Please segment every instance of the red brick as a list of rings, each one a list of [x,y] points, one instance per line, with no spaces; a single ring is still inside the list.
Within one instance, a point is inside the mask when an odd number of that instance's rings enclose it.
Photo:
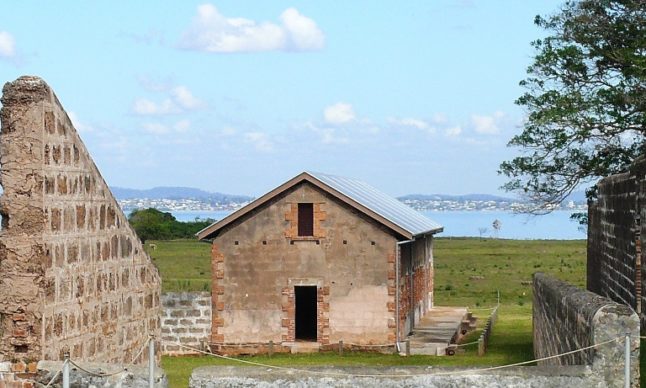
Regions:
[[[22,313],[15,313],[14,315],[13,313],[12,319],[14,322],[21,321],[26,321],[26,315]]]

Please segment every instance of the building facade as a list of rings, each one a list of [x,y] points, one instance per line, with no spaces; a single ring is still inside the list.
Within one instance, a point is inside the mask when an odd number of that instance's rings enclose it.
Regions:
[[[433,305],[433,268],[432,237],[443,228],[407,206],[360,181],[316,173],[302,173],[243,208],[198,233],[198,238],[212,240],[212,297],[213,309],[211,343],[213,350],[229,354],[274,351],[309,351],[334,347],[341,341],[348,346],[367,347],[376,345],[393,346],[409,333],[414,322]]]

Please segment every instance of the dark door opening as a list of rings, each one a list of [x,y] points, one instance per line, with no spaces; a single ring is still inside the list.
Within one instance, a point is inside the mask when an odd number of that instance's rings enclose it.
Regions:
[[[295,338],[299,340],[317,341],[317,286],[295,286]]]

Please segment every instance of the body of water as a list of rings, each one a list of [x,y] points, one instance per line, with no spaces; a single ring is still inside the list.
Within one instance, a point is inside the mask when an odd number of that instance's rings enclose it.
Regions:
[[[445,230],[437,236],[452,237],[480,237],[480,229],[487,229],[481,236],[486,237],[496,237],[508,239],[586,239],[586,232],[580,230],[578,223],[569,219],[571,212],[567,211],[558,211],[542,216],[531,216],[499,211],[428,211],[422,213],[431,219],[443,225]],[[228,216],[232,211],[177,211],[172,213],[178,221],[193,221],[197,218],[205,219],[210,218],[218,220]],[[494,220],[500,220],[500,228],[497,234],[493,227]]]

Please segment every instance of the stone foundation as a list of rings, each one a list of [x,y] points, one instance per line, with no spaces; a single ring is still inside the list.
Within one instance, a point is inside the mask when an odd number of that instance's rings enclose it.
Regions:
[[[357,367],[299,368],[299,371],[282,370],[242,366],[211,366],[194,369],[188,387],[195,388],[236,387],[236,388],[261,386],[269,388],[290,386],[299,387],[360,387],[391,388],[408,387],[470,387],[505,388],[509,387],[576,388],[605,387],[604,383],[598,376],[591,373],[589,368],[580,366],[568,367],[522,367],[493,372],[481,372],[458,369],[423,367],[387,367],[381,368]],[[387,375],[398,375],[403,377],[391,377]]]
[[[179,344],[201,350],[206,350],[209,342],[211,330],[211,294],[207,292],[182,292],[178,293],[170,292],[162,294],[162,346],[163,354],[171,355],[194,354],[198,352],[183,348]]]

